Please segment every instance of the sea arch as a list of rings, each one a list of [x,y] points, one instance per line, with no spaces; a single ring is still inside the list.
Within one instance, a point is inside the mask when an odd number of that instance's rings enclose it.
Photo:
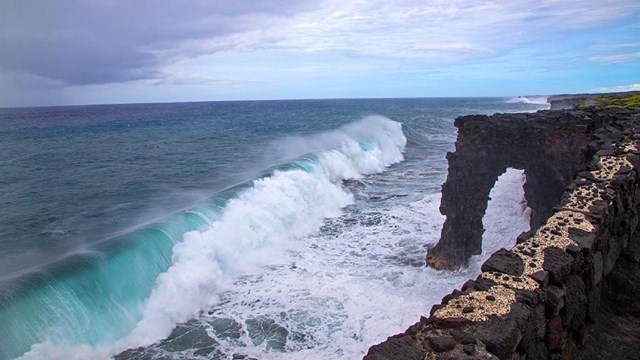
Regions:
[[[600,119],[595,120],[580,111],[552,112],[539,112],[535,118],[528,114],[497,114],[493,116],[476,115],[460,117],[455,122],[458,132],[455,152],[448,153],[448,177],[442,188],[440,211],[446,217],[438,244],[427,252],[427,265],[439,269],[455,269],[466,265],[471,255],[481,254],[483,229],[482,219],[486,210],[490,192],[499,176],[508,168],[523,169],[526,177],[524,188],[527,204],[532,210],[530,224],[533,230],[546,221],[567,185],[573,180],[578,172],[584,169],[595,153],[597,137],[593,133],[596,128],[601,127],[604,120]]]

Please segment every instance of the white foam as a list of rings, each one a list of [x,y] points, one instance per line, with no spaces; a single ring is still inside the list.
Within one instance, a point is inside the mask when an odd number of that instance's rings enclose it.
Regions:
[[[453,287],[459,286],[463,278],[462,274],[441,273],[424,267],[424,242],[437,240],[443,218],[438,212],[439,194],[433,194],[413,203],[393,207],[382,213],[361,214],[360,221],[370,216],[379,218],[380,222],[369,226],[358,224],[351,226],[342,219],[331,220],[328,225],[341,228],[337,233],[309,237],[305,240],[306,248],[292,253],[291,260],[295,267],[281,266],[237,285],[226,299],[230,301],[216,311],[215,316],[233,318],[240,323],[262,316],[272,319],[291,333],[301,333],[307,335],[304,341],[287,341],[287,352],[265,352],[264,344],[253,345],[251,339],[243,338],[244,347],[234,351],[263,359],[292,359],[309,358],[342,359],[362,358],[369,345],[382,341],[391,334],[401,331],[418,320],[420,315],[426,313],[429,306],[437,301]]]
[[[207,231],[189,233],[174,249],[172,268],[158,278],[156,287],[142,308],[143,318],[129,337],[109,348],[68,347],[47,343],[34,346],[26,358],[38,359],[53,354],[59,358],[104,358],[128,347],[147,345],[168,335],[175,324],[190,319],[213,304],[215,313],[199,315],[204,324],[212,317],[231,318],[244,328],[240,339],[216,338],[221,352],[244,354],[262,359],[294,359],[307,358],[344,359],[361,358],[370,346],[404,330],[429,312],[430,307],[469,278],[477,276],[481,262],[499,247],[510,247],[519,233],[528,228],[528,211],[524,202],[522,171],[510,169],[497,180],[483,221],[486,228],[483,254],[474,258],[471,268],[456,272],[438,271],[424,267],[425,248],[437,242],[444,217],[439,212],[440,194],[428,194],[416,201],[402,200],[383,202],[374,209],[340,215],[342,207],[353,201],[352,195],[340,185],[339,179],[358,177],[401,160],[403,144],[399,139],[390,142],[395,150],[387,148],[380,152],[374,147],[365,151],[351,139],[336,150],[325,151],[319,155],[313,171],[292,170],[276,172],[273,176],[256,181],[254,186],[229,203],[219,219]],[[270,319],[289,332],[284,352],[266,349],[266,345],[249,338],[245,328],[247,321],[261,317]],[[329,230],[318,233],[321,224]],[[211,328],[210,336],[217,337]]]
[[[285,352],[266,351],[264,343],[256,345],[246,335],[241,339],[242,347],[222,339],[217,339],[231,354],[235,352],[263,359],[298,359],[302,358],[343,359],[362,358],[370,346],[385,340],[390,335],[401,332],[427,314],[431,306],[440,302],[441,298],[480,273],[480,265],[494,250],[515,243],[515,237],[528,227],[529,212],[523,200],[523,171],[509,169],[497,182],[493,190],[484,223],[487,228],[483,254],[473,258],[470,267],[457,272],[437,271],[424,266],[425,247],[436,245],[444,218],[439,212],[440,194],[430,194],[417,201],[390,206],[357,215],[355,225],[351,214],[327,221],[329,227],[338,227],[339,231],[307,237],[305,248],[292,254],[291,259],[293,265],[281,266],[237,284],[213,316],[233,319],[241,324],[256,317],[267,317],[290,332]],[[294,334],[306,334],[305,340],[296,340]]]
[[[548,100],[548,96],[518,96],[507,100],[507,103],[520,103],[527,104],[544,105],[549,106]]]
[[[280,158],[282,162],[287,162],[310,153],[321,153],[341,148],[346,144],[378,144],[379,149],[385,149],[381,155],[382,163],[391,164],[402,160],[402,154],[395,149],[404,149],[406,142],[406,138],[402,132],[400,123],[392,121],[385,117],[376,115],[367,117],[362,120],[343,126],[338,129],[309,136],[289,136],[275,141],[270,145],[269,152],[270,157]],[[354,149],[356,153],[360,153],[362,149]],[[376,171],[380,171],[379,167]]]
[[[108,359],[114,355],[112,347],[108,346],[101,346],[95,347],[87,345],[79,345],[63,344],[55,342],[47,341],[45,342],[33,345],[29,352],[18,358],[21,360],[41,360],[45,359],[52,360],[97,360]]]
[[[289,262],[290,251],[299,248],[301,238],[317,232],[325,218],[341,215],[341,209],[353,202],[353,195],[342,186],[342,180],[356,178],[381,171],[389,165],[403,160],[403,153],[406,142],[400,123],[381,117],[370,117],[317,138],[330,138],[335,147],[315,155],[314,160],[308,160],[301,165],[305,170],[296,169],[277,171],[271,176],[254,181],[253,186],[228,203],[219,218],[206,231],[185,233],[183,240],[172,249],[172,266],[157,278],[155,287],[147,300],[141,306],[141,319],[129,335],[112,346],[75,347],[50,341],[35,345],[25,358],[36,358],[45,353],[65,354],[68,349],[77,349],[86,358],[104,358],[105,354],[115,354],[125,349],[148,345],[168,336],[175,325],[190,319],[216,302],[221,292],[232,288],[233,281],[244,275],[260,272],[260,266],[275,266]]]
[[[531,210],[527,205],[523,187],[526,177],[523,170],[508,168],[498,179],[495,184],[489,195],[490,199],[483,220],[483,225],[485,229],[483,236],[483,258],[486,258],[501,248],[510,249],[516,244],[516,239],[519,234],[530,229],[530,223]]]
[[[173,250],[172,266],[158,278],[156,287],[143,306],[142,318],[128,339],[133,346],[147,345],[168,335],[175,324],[188,320],[207,307],[215,303],[221,290],[229,289],[230,281],[238,276],[256,271],[260,266],[286,263],[286,251],[295,247],[295,241],[318,230],[325,218],[340,215],[340,209],[352,202],[354,197],[341,186],[340,181],[378,172],[395,162],[401,161],[405,143],[400,124],[381,117],[375,117],[364,120],[347,128],[339,148],[321,153],[317,162],[309,172],[301,170],[276,171],[273,176],[255,181],[251,188],[229,202],[220,220],[214,223],[206,232],[189,232]],[[375,139],[368,139],[372,148],[364,150],[362,144],[347,135],[361,128],[367,128],[369,133],[377,134],[379,129],[383,135]],[[394,138],[388,141],[379,141],[388,138]]]

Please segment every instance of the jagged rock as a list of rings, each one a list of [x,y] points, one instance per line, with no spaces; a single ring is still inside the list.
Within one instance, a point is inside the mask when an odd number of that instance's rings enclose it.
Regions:
[[[551,318],[547,321],[546,338],[546,343],[549,351],[553,351],[562,350],[564,345],[563,334],[563,329],[562,320],[560,316],[556,315]]]
[[[579,276],[574,275],[567,278],[566,283],[565,308],[565,313],[564,317],[565,321],[565,325],[567,325],[573,329],[577,329],[583,325],[586,318],[587,308],[587,296],[585,286],[583,282]]]
[[[499,357],[501,359],[508,358],[515,350],[521,339],[521,335],[516,322],[514,321],[501,321],[495,320],[486,325],[478,336],[481,341],[486,344],[487,350]]]
[[[583,248],[591,248],[595,239],[595,234],[583,230],[575,227],[569,227],[568,230],[569,234],[569,238],[577,243]]]
[[[566,294],[565,290],[559,287],[555,286],[549,286],[546,288],[547,298],[547,312],[553,315],[558,314],[565,304],[565,300],[564,299]]]
[[[421,351],[414,340],[409,336],[398,336],[389,338],[385,343],[372,346],[363,360],[422,360],[423,356]]]
[[[524,264],[521,258],[515,254],[505,249],[500,249],[489,257],[482,266],[481,269],[484,272],[498,272],[510,275],[518,276],[522,275],[524,268]]]
[[[538,271],[530,275],[530,277],[540,284],[542,285],[546,285],[548,281],[549,277],[549,275],[548,271],[547,271],[541,270],[543,271]]]
[[[551,281],[557,283],[562,283],[563,279],[570,273],[574,258],[561,249],[556,247],[550,247],[545,249],[544,250],[544,258],[543,269],[549,272]]]
[[[496,114],[490,117],[478,115],[465,116],[456,119],[455,124],[459,129],[455,152],[447,154],[449,165],[448,177],[442,189],[441,213],[446,216],[439,243],[428,252],[427,265],[439,269],[455,269],[465,265],[470,256],[481,252],[481,243],[483,231],[482,218],[487,207],[488,195],[496,180],[508,167],[524,169],[526,175],[525,194],[528,206],[532,209],[531,226],[534,230],[549,217],[565,188],[574,178],[577,172],[584,169],[596,150],[588,145],[593,141],[592,131],[602,125],[603,121],[599,116],[588,116],[584,111],[541,111],[535,114]]]
[[[431,315],[405,332],[370,350],[368,359],[406,358],[406,348],[393,357],[389,351],[404,341],[406,346],[417,348],[423,359],[540,359],[636,359],[640,348],[640,301],[640,265],[640,157],[628,160],[640,152],[640,112],[595,111],[543,112],[519,116],[505,115],[463,117],[456,121],[460,133],[455,153],[449,153],[449,177],[443,189],[441,212],[447,216],[440,243],[428,253],[428,265],[452,269],[465,265],[467,257],[480,251],[482,227],[478,222],[485,210],[488,192],[504,164],[513,164],[530,150],[514,150],[516,154],[504,155],[496,149],[506,150],[521,138],[499,139],[516,129],[534,138],[544,133],[547,139],[537,138],[545,145],[532,150],[542,152],[522,164],[528,179],[525,188],[528,203],[533,209],[532,225],[540,220],[545,211],[556,213],[542,220],[544,224],[523,235],[511,250],[501,250],[492,255],[482,267],[483,273],[443,298],[442,304],[433,306]],[[553,187],[570,181],[560,196],[552,200]],[[584,144],[566,158],[562,158],[564,146],[573,147]],[[576,132],[574,139],[562,138],[562,131],[573,127]],[[597,321],[592,334],[587,322]],[[596,151],[599,155],[579,169]],[[576,177],[577,173],[588,168],[589,172]],[[559,134],[549,133],[548,129],[558,130]],[[567,178],[555,176],[572,173]]]

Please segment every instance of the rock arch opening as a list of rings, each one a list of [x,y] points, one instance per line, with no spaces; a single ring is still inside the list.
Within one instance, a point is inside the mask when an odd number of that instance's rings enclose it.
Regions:
[[[522,233],[530,230],[530,222],[531,210],[527,204],[524,191],[525,177],[524,170],[511,168],[507,168],[505,172],[499,176],[493,188],[490,190],[487,208],[482,220],[484,230],[482,242],[483,242],[482,255],[484,259],[492,253],[502,248],[510,248],[514,246],[516,242],[516,238]]]

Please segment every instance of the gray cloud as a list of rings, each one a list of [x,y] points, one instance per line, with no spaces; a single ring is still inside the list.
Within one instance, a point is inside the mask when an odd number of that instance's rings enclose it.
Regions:
[[[334,89],[355,89],[370,94],[369,90],[356,85],[386,74],[393,80],[412,69],[429,79],[460,79],[463,72],[469,77],[496,77],[545,72],[555,74],[593,62],[626,66],[638,60],[635,33],[640,2],[636,0],[601,0],[594,2],[579,0],[512,0],[507,2],[494,0],[400,0],[188,0],[0,0],[0,106],[42,104],[247,98],[318,96],[335,96],[340,94],[307,90],[309,84],[338,84]],[[597,30],[604,33],[588,40],[579,33]],[[602,41],[606,44],[593,44],[586,53],[581,44]]]
[[[174,0],[158,1],[147,0],[139,1],[116,0],[110,1],[91,1],[3,0],[0,4],[0,71],[25,73],[71,85],[99,84],[144,79],[156,79],[161,77],[160,68],[182,56],[192,57],[216,51],[216,46],[201,47],[193,46],[179,53],[172,50],[192,41],[206,40],[215,43],[216,38],[257,29],[271,19],[290,16],[309,8],[309,3],[293,0],[225,1],[201,1],[187,2]]]

